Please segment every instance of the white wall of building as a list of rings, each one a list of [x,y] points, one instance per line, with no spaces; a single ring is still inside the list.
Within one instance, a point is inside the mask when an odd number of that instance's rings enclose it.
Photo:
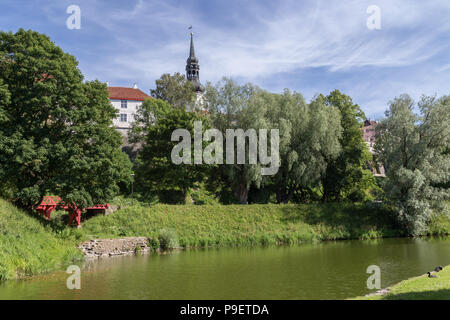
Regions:
[[[118,129],[123,129],[121,131],[125,129],[130,129],[134,120],[134,116],[138,107],[144,102],[142,101],[126,100],[126,108],[122,108],[122,100],[110,99],[110,101],[115,108],[119,113],[116,119],[113,120],[114,126]],[[126,121],[123,121],[123,116],[121,120],[121,114],[126,116]]]

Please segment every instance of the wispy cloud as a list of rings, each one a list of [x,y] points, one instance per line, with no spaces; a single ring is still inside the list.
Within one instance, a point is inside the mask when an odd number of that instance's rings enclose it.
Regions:
[[[370,115],[379,116],[385,108],[386,103],[396,95],[407,91],[417,98],[420,94],[445,93],[449,91],[448,63],[450,56],[450,4],[447,0],[433,1],[348,0],[344,1],[311,0],[307,1],[195,1],[139,0],[117,3],[105,0],[51,1],[42,7],[50,24],[60,24],[65,17],[56,13],[72,2],[78,2],[82,9],[83,31],[75,36],[66,30],[53,31],[66,50],[79,53],[80,66],[89,79],[97,78],[119,84],[139,82],[142,88],[152,87],[155,80],[163,73],[183,72],[188,52],[188,25],[194,25],[196,51],[200,60],[202,81],[217,81],[223,76],[231,76],[243,81],[252,81],[269,90],[278,91],[285,87],[302,92],[310,99],[313,94],[338,88],[351,95]],[[367,7],[374,4],[381,8],[381,30],[370,30],[366,27]],[[76,44],[67,43],[76,36]],[[62,40],[61,32],[69,37]]]

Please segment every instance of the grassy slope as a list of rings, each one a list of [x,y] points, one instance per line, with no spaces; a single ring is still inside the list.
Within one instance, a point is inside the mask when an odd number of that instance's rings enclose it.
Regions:
[[[446,300],[450,299],[450,266],[446,266],[440,273],[435,273],[439,278],[428,278],[427,274],[420,276],[405,280],[391,287],[389,293],[382,296],[374,295],[366,297],[358,297],[354,299],[361,300],[421,300],[425,299],[438,300]]]
[[[8,279],[55,270],[83,256],[76,248],[76,244],[85,239],[110,237],[115,238],[129,236],[149,236],[155,238],[165,229],[175,232],[181,246],[225,246],[296,243],[317,240],[385,237],[402,235],[390,217],[389,212],[356,204],[263,205],[206,205],[202,206],[186,205],[156,205],[149,207],[136,206],[123,209],[108,216],[98,216],[85,220],[81,229],[67,228],[63,212],[55,213],[52,223],[30,216],[0,198],[0,279]],[[436,229],[441,233],[450,233],[450,224],[447,219],[436,224]]]
[[[433,223],[430,224],[428,233],[431,235],[449,235],[450,233],[450,219],[444,215],[440,215],[431,222]]]
[[[155,205],[151,207],[132,207],[121,210],[109,216],[97,216],[84,222],[82,230],[87,238],[137,236],[157,236],[162,229],[172,230],[177,234],[180,246],[207,246],[216,245],[220,246],[289,243],[298,243],[303,241],[385,237],[401,235],[387,212],[375,208],[369,209],[363,205],[349,204],[270,205],[228,205],[200,206],[186,205]]]
[[[81,253],[77,250],[73,240],[64,240],[56,236],[49,227],[44,227],[42,223],[37,219],[18,209],[4,200],[0,199],[0,280],[17,278],[18,277],[51,271],[78,258],[82,257]]]

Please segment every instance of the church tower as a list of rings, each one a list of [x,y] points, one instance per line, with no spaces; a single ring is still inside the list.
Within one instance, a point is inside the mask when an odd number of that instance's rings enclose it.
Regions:
[[[190,34],[191,38],[190,47],[190,52],[189,56],[187,60],[186,69],[186,78],[194,84],[197,95],[202,94],[204,90],[204,88],[201,84],[199,78],[199,65],[198,60],[195,55],[193,36],[193,35],[192,31]]]

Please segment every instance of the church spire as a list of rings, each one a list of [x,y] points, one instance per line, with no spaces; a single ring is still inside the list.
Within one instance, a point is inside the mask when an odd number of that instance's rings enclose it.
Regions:
[[[195,87],[196,92],[203,92],[203,87],[200,82],[199,77],[199,67],[198,60],[195,55],[193,35],[193,34],[191,31],[190,35],[191,37],[190,48],[190,52],[189,56],[187,60],[186,71],[186,75],[187,79],[193,83]]]
[[[194,59],[196,60],[194,47],[193,34],[191,31],[190,36],[191,34],[190,50],[190,54],[189,58],[190,60],[194,60]]]

